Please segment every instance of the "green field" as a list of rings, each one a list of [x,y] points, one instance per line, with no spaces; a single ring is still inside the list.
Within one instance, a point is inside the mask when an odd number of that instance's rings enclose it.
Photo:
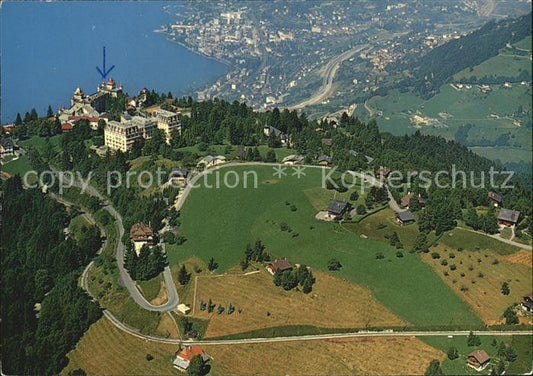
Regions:
[[[411,92],[401,93],[395,89],[384,97],[376,96],[367,101],[366,105],[360,104],[353,114],[364,119],[376,117],[381,130],[396,134],[413,133],[417,128],[413,127],[412,118],[415,114],[440,122],[437,126],[423,124],[420,131],[454,140],[457,131],[462,125],[474,124],[468,133],[466,141],[473,151],[491,159],[505,163],[522,161],[531,164],[532,141],[531,121],[532,101],[532,91],[530,86],[521,84],[521,80],[515,79],[511,88],[505,88],[500,84],[490,84],[491,92],[483,93],[477,85],[459,88],[454,88],[449,84],[443,85],[438,93],[427,101]],[[471,69],[466,69],[456,74],[451,82],[474,76],[478,78],[490,76],[518,77],[520,73],[526,72],[530,82],[532,73],[530,56],[526,51],[504,48],[499,55],[490,59]],[[519,49],[531,50],[531,36],[514,45]],[[507,134],[509,139],[496,143],[498,138]]]
[[[44,137],[34,136],[26,140],[18,141],[18,145],[24,148],[33,147],[37,149],[40,153],[44,153],[48,147],[47,144],[49,143],[53,151],[57,152],[61,150],[61,145],[62,135],[57,135],[52,137]]]
[[[507,374],[523,374],[531,371],[532,353],[531,349],[533,337],[529,336],[496,337],[492,336],[480,336],[481,342],[481,346],[471,347],[467,345],[467,337],[463,336],[455,336],[451,338],[443,336],[441,337],[418,337],[424,342],[446,353],[452,347],[456,347],[460,355],[457,359],[451,360],[447,358],[442,364],[442,369],[445,375],[466,375],[489,374],[492,366],[488,366],[484,371],[480,373],[466,366],[466,358],[469,353],[477,349],[482,349],[486,351],[491,358],[491,365],[497,365],[500,359],[497,355],[499,343],[503,341],[514,348],[517,354],[517,358],[515,362],[505,362]],[[497,345],[494,346],[493,340],[497,341]]]
[[[18,174],[22,177],[24,173],[33,169],[28,158],[24,155],[12,160],[2,166],[2,171],[8,172],[11,176]]]
[[[439,244],[449,247],[453,249],[458,249],[470,251],[485,250],[491,250],[499,254],[504,255],[515,253],[519,250],[517,247],[501,242],[488,236],[476,233],[459,228],[457,228],[443,235],[439,240]]]
[[[391,311],[412,324],[420,326],[455,325],[482,325],[481,321],[434,273],[417,255],[404,252],[404,257],[397,259],[395,249],[382,242],[363,238],[337,224],[320,222],[315,219],[316,211],[304,191],[321,185],[321,170],[307,168],[305,178],[298,179],[291,175],[278,179],[272,176],[272,167],[253,167],[259,177],[257,189],[240,187],[232,189],[227,188],[211,189],[204,187],[194,189],[188,198],[182,211],[180,233],[188,239],[182,246],[167,247],[170,263],[175,264],[182,260],[195,256],[206,262],[213,256],[219,264],[219,273],[238,263],[243,256],[246,245],[260,238],[274,258],[286,257],[296,263],[303,263],[325,271],[327,261],[333,257],[338,258],[343,266],[337,276],[370,288],[380,303],[388,307]],[[231,169],[242,177],[244,171],[252,171],[252,166]],[[280,231],[280,222],[288,223],[293,232]],[[375,259],[378,252],[382,252],[386,257],[381,260]],[[219,181],[223,181],[226,169],[222,169]],[[297,210],[292,212],[289,205],[295,205]],[[207,183],[213,183],[214,176]]]
[[[473,150],[492,159],[500,159],[503,163],[524,161],[531,162],[531,129],[528,125],[530,121],[528,117],[514,115],[520,106],[525,110],[531,112],[531,86],[515,85],[511,88],[494,87],[491,92],[484,94],[474,85],[469,89],[456,90],[449,85],[442,86],[439,94],[426,101],[410,93],[401,93],[393,91],[384,97],[374,97],[368,101],[368,106],[377,119],[381,130],[396,134],[413,133],[416,129],[411,122],[411,117],[416,114],[441,122],[441,128],[423,124],[421,131],[428,134],[439,135],[453,140],[457,131],[461,126],[468,124],[474,125],[468,133],[467,140],[470,145],[483,145],[482,147],[472,146]],[[494,147],[486,145],[495,145],[497,138],[507,133],[509,137],[504,145]],[[369,113],[363,106],[359,106],[355,114],[368,119]],[[513,122],[516,120],[521,122],[520,126]]]

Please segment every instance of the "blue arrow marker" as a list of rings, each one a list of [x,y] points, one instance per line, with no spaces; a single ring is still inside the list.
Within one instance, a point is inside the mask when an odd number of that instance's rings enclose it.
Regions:
[[[101,70],[98,66],[96,68],[102,77],[103,80],[105,81],[109,73],[113,70],[115,66],[114,65],[109,68],[109,70],[106,70],[106,54],[105,45],[103,48],[103,66]]]

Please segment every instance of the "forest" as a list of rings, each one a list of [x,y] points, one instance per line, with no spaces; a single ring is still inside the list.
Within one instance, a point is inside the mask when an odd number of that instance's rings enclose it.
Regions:
[[[82,269],[96,253],[101,243],[99,231],[95,228],[77,241],[69,236],[65,237],[64,228],[69,225],[70,217],[63,206],[55,202],[38,189],[23,189],[21,177],[15,176],[2,184],[2,204],[3,216],[1,234],[2,241],[1,260],[2,272],[0,278],[2,287],[1,292],[2,367],[5,374],[34,374],[47,375],[58,374],[67,363],[66,353],[73,348],[89,326],[101,316],[101,309],[77,284]]]

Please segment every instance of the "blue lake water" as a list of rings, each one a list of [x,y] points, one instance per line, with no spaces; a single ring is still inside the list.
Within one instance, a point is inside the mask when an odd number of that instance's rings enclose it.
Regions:
[[[188,94],[221,76],[227,71],[227,67],[216,61],[203,57],[166,40],[165,34],[152,32],[162,25],[175,20],[180,10],[180,3],[152,2],[91,1],[87,2],[36,2],[2,3],[0,13],[1,91],[1,123],[13,121],[17,112],[24,113],[34,107],[41,116],[50,103],[55,112],[59,106],[67,106],[75,88],[80,87],[87,93],[93,93],[102,79],[95,66],[102,66],[102,46],[106,46],[108,68],[116,65],[110,75],[117,83],[121,83],[128,95],[134,95],[144,87],[163,92],[171,91],[175,95]]]

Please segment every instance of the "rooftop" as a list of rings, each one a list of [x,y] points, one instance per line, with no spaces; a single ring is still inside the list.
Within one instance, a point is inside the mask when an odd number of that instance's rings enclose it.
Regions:
[[[339,215],[343,213],[346,209],[348,205],[348,203],[344,201],[335,199],[330,204],[328,208],[328,212],[334,214]]]
[[[516,223],[517,222],[521,212],[514,210],[502,208],[499,213],[498,220],[514,223]]]
[[[401,212],[397,212],[397,217],[403,222],[415,221],[414,215],[409,211],[403,211]]]

